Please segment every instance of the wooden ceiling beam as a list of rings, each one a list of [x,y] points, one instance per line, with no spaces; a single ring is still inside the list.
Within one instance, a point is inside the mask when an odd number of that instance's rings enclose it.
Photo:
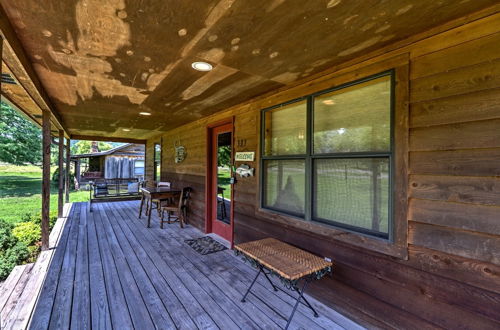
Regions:
[[[87,140],[94,141],[115,142],[130,143],[141,144],[146,144],[146,140],[144,139],[123,138],[115,137],[92,136],[83,135],[71,135],[71,139],[74,140]]]
[[[66,137],[69,137],[69,133],[66,128],[60,115],[56,111],[47,93],[41,83],[21,43],[2,6],[0,6],[0,33],[3,40],[3,50],[2,59],[11,71],[19,83],[26,92],[29,95],[42,111],[47,109],[51,114],[51,120],[57,127],[65,132]]]

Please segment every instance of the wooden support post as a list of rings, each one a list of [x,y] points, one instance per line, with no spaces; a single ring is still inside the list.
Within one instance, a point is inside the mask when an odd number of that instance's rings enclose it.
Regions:
[[[64,199],[64,147],[64,131],[59,129],[58,157],[58,171],[59,169],[58,178],[58,217],[62,217],[63,213]]]
[[[65,181],[65,202],[69,204],[70,184],[70,177],[71,179],[70,172],[71,163],[70,158],[71,154],[70,149],[71,139],[67,139],[66,150],[66,162]]]
[[[50,201],[50,185],[51,181],[50,174],[51,138],[51,115],[49,111],[43,111],[42,124],[42,152],[43,160],[42,183],[42,217],[41,226],[42,246],[42,250],[47,250],[49,247],[49,223]]]
[[[0,35],[0,59],[2,58],[3,50],[3,39]],[[0,73],[2,73],[2,65],[0,65]],[[1,90],[1,79],[0,81],[0,92]]]
[[[75,163],[75,174],[78,184],[80,184],[81,177],[80,170],[80,158],[77,158],[76,162]]]

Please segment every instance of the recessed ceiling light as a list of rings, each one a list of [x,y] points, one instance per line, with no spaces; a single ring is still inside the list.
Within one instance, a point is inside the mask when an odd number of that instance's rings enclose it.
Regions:
[[[131,130],[127,128],[123,128],[123,131],[128,132]]]
[[[213,69],[212,65],[206,62],[193,62],[192,64],[192,68],[199,71],[209,71]]]
[[[331,99],[326,99],[328,100],[324,100],[322,103],[326,105],[334,105],[335,103],[335,101]]]
[[[152,114],[149,112],[139,112],[140,115],[146,116],[150,116]]]

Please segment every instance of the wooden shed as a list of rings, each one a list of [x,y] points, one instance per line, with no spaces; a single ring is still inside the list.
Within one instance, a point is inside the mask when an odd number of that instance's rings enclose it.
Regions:
[[[85,183],[90,180],[101,179],[130,178],[137,178],[142,182],[144,179],[144,172],[145,148],[143,144],[136,144],[128,143],[108,150],[95,152],[84,154],[71,155],[70,159],[75,165],[75,177],[79,184]],[[86,160],[84,168],[82,170],[82,159]]]
[[[192,187],[188,226],[223,238],[231,245],[271,236],[334,262],[333,276],[314,283],[308,292],[319,301],[368,328],[423,329],[499,329],[500,321],[500,6],[496,0],[305,1],[279,0],[148,1],[94,0],[65,1],[1,0],[2,72],[15,78],[16,84],[2,84],[2,96],[43,126],[47,144],[51,133],[68,138],[145,144],[145,176],[150,186],[161,180],[171,182],[173,187]],[[224,192],[229,204],[229,221],[222,221],[219,210],[221,181],[233,177]],[[219,161],[229,151],[230,167]],[[188,271],[193,280],[202,275]]]

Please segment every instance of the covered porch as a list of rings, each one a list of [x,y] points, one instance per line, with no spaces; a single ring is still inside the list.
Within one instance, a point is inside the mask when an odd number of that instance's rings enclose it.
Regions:
[[[261,328],[274,329],[284,327],[295,300],[284,291],[275,292],[263,277],[259,280],[245,303],[239,301],[257,271],[228,250],[202,256],[183,241],[202,236],[201,232],[189,225],[182,230],[176,222],[159,229],[158,214],[154,213],[151,229],[145,227],[145,218],[137,219],[139,201],[96,203],[90,213],[87,203],[73,203],[67,210],[67,218],[60,218],[60,235],[57,241],[52,242],[54,252],[46,273],[43,285],[40,290],[36,305],[27,305],[4,316],[3,325],[12,329],[22,328],[28,324],[31,329],[57,328],[130,329],[176,328],[189,329],[253,329]],[[362,327],[321,303],[312,298],[308,298],[320,315],[316,319],[306,306],[300,306],[290,326],[291,329],[354,329]]]
[[[367,327],[406,329],[448,328],[499,329],[500,320],[500,169],[500,4],[494,0],[458,1],[322,1],[252,1],[220,0],[197,2],[82,0],[75,2],[50,0],[46,6],[36,1],[0,0],[0,31],[2,35],[2,72],[15,83],[2,83],[2,97],[43,128],[42,253],[29,278],[19,277],[22,304],[8,309],[7,328],[19,329],[30,323],[33,329],[81,327],[106,328],[284,328],[294,300],[282,292],[274,293],[263,278],[246,304],[238,300],[256,272],[228,250],[201,257],[183,242],[206,233],[226,238],[230,247],[265,238],[278,239],[333,263],[333,274],[309,287],[321,317],[315,318],[301,306],[291,325],[296,328],[357,328],[346,316]],[[156,189],[163,181],[176,189],[192,189],[186,230],[173,223],[160,230],[156,212],[150,229],[137,216],[138,202],[99,203],[90,213],[85,204],[74,204],[64,212],[63,201],[69,202],[67,179],[59,170],[59,229],[49,235],[51,143],[58,136],[58,166],[70,173],[70,140],[112,141],[139,144],[145,148],[143,171],[147,189]]]

